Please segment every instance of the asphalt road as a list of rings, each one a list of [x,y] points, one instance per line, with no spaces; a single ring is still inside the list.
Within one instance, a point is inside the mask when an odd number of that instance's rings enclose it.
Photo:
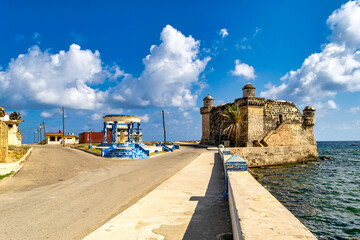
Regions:
[[[144,196],[168,178],[176,173],[206,150],[190,147],[184,147],[180,150],[173,153],[162,154],[148,159],[134,160],[115,160],[102,158],[74,149],[51,146],[41,146],[35,148],[21,170],[14,176],[0,183],[0,239],[81,239]]]

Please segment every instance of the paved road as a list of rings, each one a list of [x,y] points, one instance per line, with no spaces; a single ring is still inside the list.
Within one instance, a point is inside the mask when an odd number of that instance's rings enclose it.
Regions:
[[[14,176],[0,183],[0,239],[80,239],[134,203],[193,160],[205,150],[189,147],[182,147],[182,150],[173,153],[160,155],[152,158],[140,160],[108,160],[73,149],[49,146],[35,147],[35,148],[21,170]]]

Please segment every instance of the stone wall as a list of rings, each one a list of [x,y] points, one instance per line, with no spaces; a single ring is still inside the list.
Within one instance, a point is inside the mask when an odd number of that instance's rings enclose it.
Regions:
[[[254,140],[258,140],[264,133],[264,107],[262,106],[248,106],[247,118],[248,120],[248,131],[247,133],[248,137],[247,146],[253,147],[253,142]]]
[[[202,143],[206,143],[209,142],[210,130],[210,114],[208,113],[206,113],[202,115],[202,136],[201,141]]]
[[[283,120],[287,120],[291,123],[301,123],[303,122],[303,118],[302,114],[293,102],[277,100],[266,100],[264,110],[264,131],[267,132],[275,128],[278,121],[279,121],[279,117],[280,113],[283,117]]]
[[[237,154],[241,157],[245,159],[249,167],[259,167],[266,166],[287,164],[303,162],[312,161],[317,160],[318,156],[317,149],[317,145],[309,145],[301,146],[283,146],[261,147],[243,147],[229,148],[232,154]]]
[[[230,106],[234,104],[232,103],[227,103],[212,108],[210,114],[210,135],[208,144],[214,145],[218,145],[220,144],[222,140],[226,140],[229,138],[221,133],[226,126],[224,126],[224,119],[223,114],[225,110],[226,109]]]
[[[7,162],[8,158],[8,127],[4,122],[0,122],[0,162]]]
[[[306,131],[302,124],[296,123],[294,124],[286,123],[277,131],[276,131],[272,134],[266,139],[266,143],[270,146],[287,146],[302,145],[306,145],[310,144],[308,140]]]

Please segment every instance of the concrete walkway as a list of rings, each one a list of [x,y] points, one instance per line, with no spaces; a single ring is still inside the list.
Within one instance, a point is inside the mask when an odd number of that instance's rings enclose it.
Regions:
[[[105,239],[109,240],[130,239],[217,239],[217,236],[223,233],[231,232],[231,225],[228,207],[228,203],[222,199],[224,187],[224,180],[222,163],[217,153],[210,152],[208,153],[203,153],[192,162],[176,174],[164,182],[151,192],[136,203],[109,221],[101,227],[86,237],[85,240],[96,240]]]

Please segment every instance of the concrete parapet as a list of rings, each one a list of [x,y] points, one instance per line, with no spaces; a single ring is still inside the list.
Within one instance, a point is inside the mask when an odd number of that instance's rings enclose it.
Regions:
[[[289,211],[273,196],[246,171],[227,171],[225,174],[227,178],[227,184],[229,204],[233,233],[233,239],[253,240],[262,239],[274,240],[317,239],[290,211]],[[223,155],[223,149],[219,149],[219,154],[224,164],[224,170],[226,162],[232,155]]]
[[[301,146],[283,146],[261,147],[251,147],[241,148],[243,147],[230,148],[231,153],[238,155],[247,161],[249,167],[257,167],[275,165],[298,163],[317,160],[318,156],[317,147],[316,145],[305,145]]]

